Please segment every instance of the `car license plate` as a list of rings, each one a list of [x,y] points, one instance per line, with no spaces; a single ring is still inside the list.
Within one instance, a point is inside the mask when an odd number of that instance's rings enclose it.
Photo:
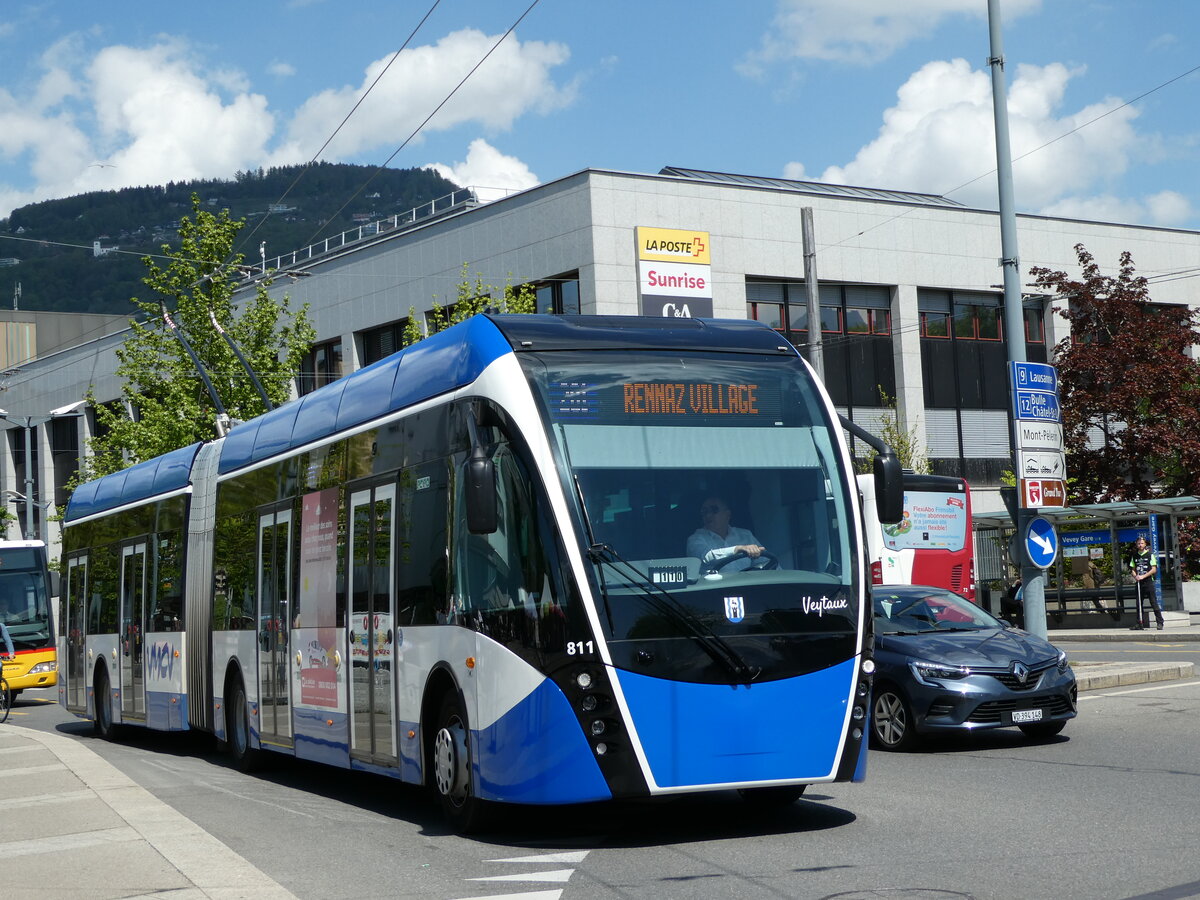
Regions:
[[[1033,722],[1041,721],[1043,714],[1043,709],[1033,709],[1031,710],[1016,710],[1012,712],[1012,720],[1014,724]]]

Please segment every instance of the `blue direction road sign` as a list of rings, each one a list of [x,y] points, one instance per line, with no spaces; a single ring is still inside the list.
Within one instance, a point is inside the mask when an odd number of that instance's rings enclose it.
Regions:
[[[1035,391],[1027,391],[1017,390],[1014,395],[1016,417],[1021,420],[1057,423],[1061,421],[1061,410],[1057,394]]]
[[[1031,564],[1039,568],[1046,569],[1052,565],[1057,557],[1059,546],[1058,538],[1054,525],[1046,518],[1038,516],[1030,519],[1026,528],[1024,539],[1025,552]]]
[[[1061,412],[1057,394],[1058,385],[1056,368],[1047,364],[1015,361],[1010,363],[1010,374],[1013,393],[1013,415],[1016,420],[1056,423],[1061,422]]]
[[[1054,366],[1040,363],[1014,361],[1010,363],[1012,370],[1013,388],[1018,391],[1031,390],[1053,393],[1057,393],[1058,387],[1056,370]]]

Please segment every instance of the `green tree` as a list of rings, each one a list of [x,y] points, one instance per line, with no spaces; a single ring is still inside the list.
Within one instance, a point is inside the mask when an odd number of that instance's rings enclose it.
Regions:
[[[216,435],[218,412],[195,365],[164,317],[164,306],[192,346],[230,418],[242,421],[264,413],[265,407],[251,379],[212,322],[213,316],[239,347],[274,404],[288,400],[292,379],[315,337],[305,306],[291,313],[286,296],[280,301],[268,295],[269,278],[259,281],[252,297],[239,309],[232,298],[243,256],[231,253],[237,235],[246,222],[232,220],[227,209],[215,214],[201,209],[199,195],[192,194],[192,216],[181,219],[178,250],[164,244],[163,253],[171,261],[163,267],[150,256],[143,260],[147,271],[143,279],[151,299],[132,298],[138,316],[131,323],[132,334],[117,351],[117,375],[123,379],[121,404],[99,404],[91,390],[86,398],[96,409],[98,435],[88,442],[89,456],[81,461],[76,484]]]
[[[404,329],[403,344],[407,346],[478,314],[489,310],[502,313],[525,314],[537,312],[535,290],[528,284],[514,286],[508,281],[502,289],[485,282],[480,274],[470,275],[468,264],[464,262],[462,266],[462,279],[457,287],[455,300],[450,305],[442,305],[435,297],[431,312],[426,316],[427,334],[422,331],[415,307],[410,307],[409,316]]]
[[[900,425],[896,398],[888,395],[880,386],[879,391],[881,406],[886,410],[883,421],[874,433],[894,450],[903,468],[919,474],[928,474],[930,470],[928,459],[921,450],[922,439],[917,421],[907,430]],[[860,473],[870,473],[873,469],[875,453],[874,448],[868,448],[869,452],[867,457],[858,461],[857,468]]]
[[[1152,304],[1146,279],[1137,275],[1130,252],[1122,253],[1116,276],[1103,275],[1091,254],[1079,243],[1075,248],[1081,271],[1080,279],[1041,267],[1031,269],[1037,287],[1067,301],[1059,313],[1071,323],[1071,336],[1056,345],[1054,361],[1058,371],[1073,502],[1100,502],[1195,494],[1200,488],[1200,364],[1186,353],[1200,338],[1196,330],[1200,313],[1185,306]]]

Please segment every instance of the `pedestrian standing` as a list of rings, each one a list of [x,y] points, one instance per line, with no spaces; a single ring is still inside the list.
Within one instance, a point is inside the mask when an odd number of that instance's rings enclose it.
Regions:
[[[1148,619],[1143,620],[1142,601],[1148,602],[1155,615],[1158,630],[1164,630],[1164,621],[1162,611],[1157,595],[1155,577],[1157,573],[1157,560],[1147,545],[1145,537],[1138,535],[1135,544],[1135,552],[1130,562],[1130,569],[1135,581],[1139,597],[1137,631],[1148,627]]]

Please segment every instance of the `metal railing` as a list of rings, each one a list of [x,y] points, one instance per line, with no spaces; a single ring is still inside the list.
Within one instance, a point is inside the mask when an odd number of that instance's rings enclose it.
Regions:
[[[366,223],[303,248],[264,260],[263,265],[267,271],[278,271],[290,269],[316,258],[388,232],[401,231],[459,209],[472,208],[482,203],[475,188],[464,188],[399,214]]]

